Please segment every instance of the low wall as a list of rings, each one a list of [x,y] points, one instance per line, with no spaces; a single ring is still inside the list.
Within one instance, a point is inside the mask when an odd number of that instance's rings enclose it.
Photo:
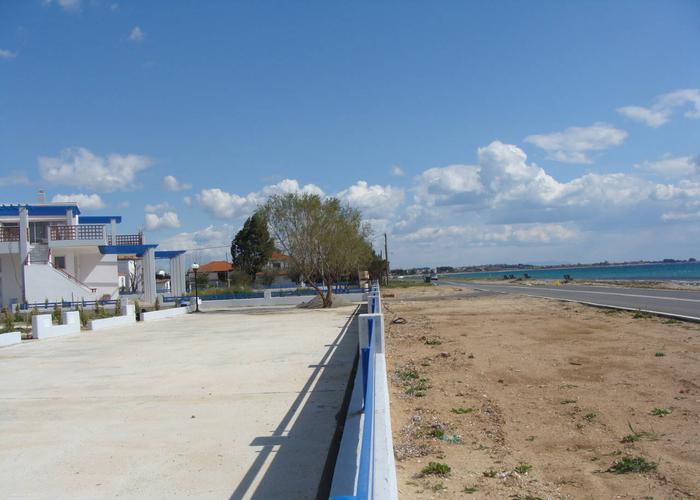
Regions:
[[[136,323],[135,306],[130,304],[123,304],[121,310],[122,315],[113,317],[93,320],[89,321],[88,329],[93,331],[98,330],[102,330]]]
[[[141,320],[145,322],[150,321],[184,315],[188,313],[188,307],[179,307],[177,308],[165,309],[156,311],[146,312],[141,314]]]
[[[2,347],[16,344],[21,343],[22,340],[20,332],[10,332],[6,333],[0,334],[0,347]]]
[[[80,333],[80,321],[79,312],[75,311],[71,311],[62,313],[61,325],[52,325],[52,315],[48,314],[40,315],[36,315],[32,317],[32,337],[35,339],[43,339],[55,337],[73,333]]]
[[[225,308],[237,308],[263,306],[296,305],[307,302],[317,296],[314,295],[276,297],[266,294],[265,298],[243,299],[215,300],[211,301],[202,301],[200,304],[200,310],[204,311]],[[363,293],[334,294],[334,297],[340,297],[350,302],[359,302],[363,300]]]

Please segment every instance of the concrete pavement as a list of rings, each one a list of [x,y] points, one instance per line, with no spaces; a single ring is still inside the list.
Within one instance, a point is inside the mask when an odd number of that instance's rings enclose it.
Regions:
[[[357,347],[356,325],[351,320],[353,306],[331,310],[300,310],[287,308],[264,311],[211,312],[99,332],[89,332],[0,349],[0,379],[4,380],[0,400],[0,481],[3,498],[220,498],[313,499],[318,489]]]
[[[537,297],[571,300],[584,303],[636,310],[641,310],[700,321],[700,291],[667,290],[655,289],[574,285],[567,284],[559,286],[516,284],[489,284],[443,279],[441,283],[489,291],[520,294]]]

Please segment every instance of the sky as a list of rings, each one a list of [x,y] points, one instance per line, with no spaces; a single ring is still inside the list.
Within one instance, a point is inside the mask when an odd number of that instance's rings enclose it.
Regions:
[[[0,203],[33,202],[41,188],[49,201],[78,201],[83,214],[121,214],[121,233],[142,231],[162,249],[190,249],[197,260],[226,257],[231,238],[254,209],[274,193],[305,192],[337,197],[361,210],[376,235],[377,248],[387,232],[392,267],[517,263],[564,263],[700,257],[700,1],[389,2],[278,1],[244,2],[61,0],[0,1]]]

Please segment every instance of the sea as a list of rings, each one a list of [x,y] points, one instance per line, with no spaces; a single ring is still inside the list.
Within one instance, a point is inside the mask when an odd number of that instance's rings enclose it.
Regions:
[[[440,277],[455,277],[489,279],[503,279],[504,275],[513,275],[517,278],[522,278],[526,273],[530,278],[553,279],[563,279],[565,275],[569,275],[575,280],[646,280],[669,281],[700,281],[700,262],[686,262],[684,263],[658,263],[626,265],[616,265],[573,267],[564,267],[526,270],[518,269],[497,271],[440,274]]]

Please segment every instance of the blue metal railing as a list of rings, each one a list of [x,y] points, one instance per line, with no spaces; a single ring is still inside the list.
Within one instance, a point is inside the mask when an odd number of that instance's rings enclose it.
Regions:
[[[31,303],[25,303],[19,304],[20,311],[27,311],[35,308],[40,309],[52,309],[57,306],[63,309],[72,309],[80,307],[94,308],[97,303],[101,306],[114,305],[118,302],[112,299],[108,300],[84,301],[62,301]]]

